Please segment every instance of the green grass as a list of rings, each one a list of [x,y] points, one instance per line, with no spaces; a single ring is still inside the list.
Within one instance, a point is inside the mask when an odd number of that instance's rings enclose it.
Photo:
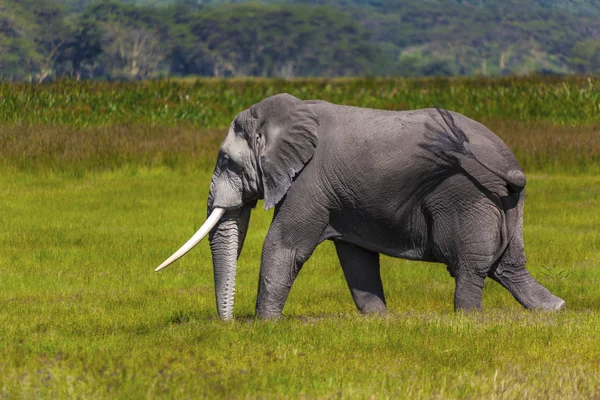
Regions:
[[[224,80],[212,79],[184,80],[163,80],[140,83],[114,83],[61,81],[57,83],[40,85],[0,83],[0,123],[8,124],[23,123],[34,124],[75,125],[79,127],[120,124],[163,124],[190,123],[206,128],[227,126],[236,113],[270,95],[286,91],[303,99],[319,98],[341,104],[397,110],[431,107],[435,105],[464,113],[474,118],[487,120],[497,118],[521,121],[547,121],[557,124],[580,123],[596,123],[600,118],[600,93],[596,77],[538,77],[516,78],[470,79],[463,78],[407,79],[388,78],[368,79],[304,79],[286,80],[244,79]]]
[[[247,242],[239,266],[234,323],[223,323],[216,318],[209,247],[204,243],[172,267],[159,274],[151,272],[203,223],[209,171],[187,172],[156,168],[88,174],[78,178],[62,174],[4,173],[0,178],[0,203],[4,212],[0,239],[0,397],[265,397],[444,397],[549,398],[600,396],[600,348],[598,344],[600,292],[600,178],[595,176],[529,175],[525,236],[530,271],[541,282],[567,301],[568,311],[551,314],[525,312],[500,285],[488,281],[484,290],[484,313],[456,316],[452,311],[453,282],[442,265],[383,258],[382,272],[391,315],[384,318],[364,318],[356,313],[331,244],[321,245],[297,279],[285,309],[286,318],[275,323],[253,320],[261,244],[270,221],[270,212],[254,210]]]

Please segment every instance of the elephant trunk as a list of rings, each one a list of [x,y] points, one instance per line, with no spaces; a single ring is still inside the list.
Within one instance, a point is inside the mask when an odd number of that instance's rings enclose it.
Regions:
[[[244,205],[241,209],[228,211],[217,226],[212,230],[209,237],[213,263],[216,300],[217,310],[218,314],[221,319],[233,319],[233,313],[237,260],[241,252],[248,227],[251,207]]]

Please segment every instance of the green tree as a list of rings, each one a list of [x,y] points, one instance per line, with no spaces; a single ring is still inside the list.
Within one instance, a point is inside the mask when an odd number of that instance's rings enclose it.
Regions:
[[[570,53],[570,62],[578,73],[584,73],[600,74],[600,39],[588,39],[577,41]]]
[[[330,76],[364,75],[373,69],[378,52],[371,42],[369,32],[346,15],[333,8],[327,7],[306,7],[277,5],[230,5],[205,10],[192,22],[190,30],[198,42],[207,44],[213,76],[277,76],[281,77],[325,75]]]
[[[103,31],[101,24],[88,16],[84,16],[76,21],[73,31],[72,37],[64,47],[61,56],[59,60],[66,63],[69,63],[70,67],[68,74],[74,76],[78,81],[81,77],[94,78],[94,72],[97,67],[97,61],[103,52],[102,44],[101,43]]]
[[[38,56],[30,61],[33,63],[32,68],[38,81],[43,81],[54,73],[56,67],[56,63],[59,59],[64,48],[67,44],[72,33],[71,29],[66,23],[64,9],[50,0],[19,0],[19,4],[23,9],[32,11],[35,28],[33,32],[33,39]]]
[[[199,40],[192,33],[190,29],[195,20],[199,17],[196,11],[200,8],[196,6],[188,6],[187,4],[173,7],[168,10],[168,39],[170,51],[169,59],[170,61],[170,72],[177,75],[212,75],[212,55],[207,43]]]
[[[27,17],[23,9],[16,6],[13,2],[5,0],[0,0],[0,79],[17,80],[24,79],[29,71],[27,67],[29,60],[36,59],[38,56],[32,39],[35,26]]]
[[[107,76],[114,79],[143,79],[155,77],[159,75],[169,53],[167,38],[169,25],[161,18],[163,11],[152,8],[147,8],[125,5],[112,1],[104,1],[89,7],[83,17],[88,21],[89,33],[85,38],[89,39],[84,46],[91,58],[99,63],[98,68]],[[98,51],[97,37],[102,51]]]

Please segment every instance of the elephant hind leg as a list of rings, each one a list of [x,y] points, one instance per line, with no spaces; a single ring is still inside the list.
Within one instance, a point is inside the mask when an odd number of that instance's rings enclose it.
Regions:
[[[467,269],[466,268],[457,273],[455,279],[454,310],[457,311],[462,310],[467,311],[476,310],[480,311],[482,307],[482,293],[484,284],[485,276],[473,272],[471,268]]]
[[[519,228],[504,253],[495,267],[489,272],[489,276],[506,288],[521,305],[527,309],[558,310],[564,308],[565,304],[564,300],[554,295],[547,289],[536,281],[527,270],[525,266],[526,262],[522,234],[522,228]]]
[[[486,207],[474,206],[469,210],[457,210],[453,213],[441,216],[433,222],[432,233],[434,238],[436,258],[447,265],[451,276],[455,278],[454,310],[482,310],[482,293],[485,279],[493,265],[495,256],[501,243],[501,216],[497,213],[487,211]]]
[[[387,313],[386,305],[380,273],[379,254],[360,247],[353,244],[337,240],[334,241],[337,253],[348,285],[355,303],[359,311],[364,314],[372,314],[374,313],[383,314]]]

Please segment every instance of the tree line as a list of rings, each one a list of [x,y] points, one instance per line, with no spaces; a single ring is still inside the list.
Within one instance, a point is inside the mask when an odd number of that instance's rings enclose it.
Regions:
[[[367,76],[490,75],[544,73],[600,73],[600,16],[582,16],[556,6],[563,4],[556,0],[551,4],[522,0],[468,2],[455,0],[373,0],[301,1],[240,4],[214,1],[208,4],[192,0],[155,1],[153,6],[107,0],[0,0],[0,79],[42,81],[68,76],[80,79],[138,80],[167,76],[259,76],[266,77],[329,76]]]

